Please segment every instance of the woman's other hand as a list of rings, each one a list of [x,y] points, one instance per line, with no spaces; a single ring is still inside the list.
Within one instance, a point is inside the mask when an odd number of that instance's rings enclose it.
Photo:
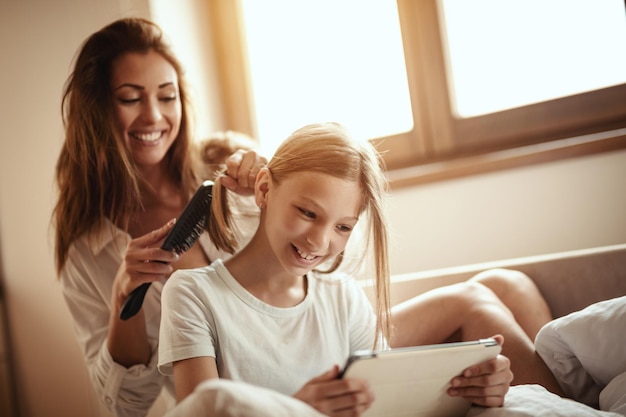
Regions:
[[[337,379],[339,374],[339,368],[335,365],[332,369],[314,378],[305,384],[299,391],[294,394],[294,397],[308,404],[322,413],[332,417],[353,416],[360,416],[363,412],[369,408],[374,400],[374,395],[366,381],[351,378]]]
[[[226,176],[222,177],[222,185],[230,190],[242,195],[252,195],[254,191],[254,187],[257,175],[259,171],[267,162],[266,158],[260,155],[253,150],[249,150],[239,149],[226,159]]]
[[[511,381],[513,380],[513,374],[510,368],[510,361],[506,356],[498,355],[497,357],[466,369],[463,374],[452,379],[448,394],[454,396],[460,396],[470,401],[474,404],[487,407],[499,407],[503,405],[505,396],[509,389]],[[502,346],[504,339],[502,335],[496,335],[492,337]]]

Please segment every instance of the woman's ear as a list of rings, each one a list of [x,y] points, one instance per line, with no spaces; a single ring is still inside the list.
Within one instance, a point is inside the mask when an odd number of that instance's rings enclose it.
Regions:
[[[262,209],[266,206],[267,193],[271,187],[272,180],[271,173],[267,167],[263,167],[258,172],[255,184],[255,201],[258,207]]]

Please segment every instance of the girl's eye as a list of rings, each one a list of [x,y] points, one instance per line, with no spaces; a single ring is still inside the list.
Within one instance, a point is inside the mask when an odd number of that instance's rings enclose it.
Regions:
[[[352,227],[345,225],[338,225],[337,228],[340,232],[350,232],[352,231]]]
[[[164,102],[168,102],[175,101],[177,98],[177,96],[173,95],[171,96],[161,97],[160,100]]]
[[[315,213],[314,213],[303,208],[298,208],[299,211],[305,216],[312,219],[316,218]]]

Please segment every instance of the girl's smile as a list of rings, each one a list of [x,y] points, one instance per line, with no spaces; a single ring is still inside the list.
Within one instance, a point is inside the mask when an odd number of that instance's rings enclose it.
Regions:
[[[318,258],[318,256],[312,255],[307,254],[300,249],[294,246],[294,248],[301,259],[308,261],[312,261]]]
[[[272,181],[270,172],[266,170],[258,179],[262,196],[267,203],[263,222],[266,226],[267,240],[283,270],[295,276],[301,276],[330,258],[334,257],[344,250],[352,230],[357,222],[362,202],[362,197],[358,183],[341,179],[330,175],[314,172],[304,172],[295,174],[279,184]]]

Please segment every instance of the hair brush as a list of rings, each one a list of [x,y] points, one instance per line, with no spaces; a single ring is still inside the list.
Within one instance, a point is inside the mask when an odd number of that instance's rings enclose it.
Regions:
[[[166,237],[160,249],[182,253],[188,250],[196,241],[205,228],[210,211],[212,196],[213,181],[207,180],[202,183],[189,202],[183,211],[180,217]],[[148,282],[142,284],[133,290],[124,303],[120,312],[120,318],[125,321],[137,314],[141,307],[146,293],[152,282]]]

